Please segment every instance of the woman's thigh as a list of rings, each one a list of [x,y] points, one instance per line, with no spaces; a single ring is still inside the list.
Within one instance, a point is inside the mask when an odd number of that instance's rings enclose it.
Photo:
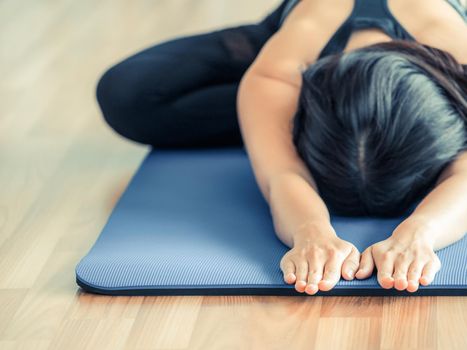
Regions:
[[[236,116],[236,93],[240,79],[251,64],[263,45],[278,28],[278,23],[285,0],[278,8],[258,23],[225,28],[209,32],[175,38],[158,44],[143,50],[125,59],[107,70],[100,79],[97,86],[97,99],[105,119],[111,127],[120,134],[135,141],[159,147],[180,147],[213,146],[242,144]]]

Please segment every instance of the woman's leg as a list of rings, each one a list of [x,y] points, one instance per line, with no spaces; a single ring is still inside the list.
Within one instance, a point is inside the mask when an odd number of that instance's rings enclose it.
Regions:
[[[283,1],[279,7],[258,23],[227,28],[205,33],[173,39],[146,49],[126,59],[107,70],[99,80],[96,93],[98,102],[106,121],[118,133],[132,140],[159,148],[238,146],[243,145],[238,123],[236,109],[236,98],[239,81],[264,44],[278,28],[279,20],[284,6],[287,1]]]

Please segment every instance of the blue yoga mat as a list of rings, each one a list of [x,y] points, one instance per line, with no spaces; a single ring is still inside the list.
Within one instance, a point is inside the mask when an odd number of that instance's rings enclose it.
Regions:
[[[221,149],[154,150],[147,156],[117,204],[102,232],[91,249],[76,267],[76,282],[87,292],[115,295],[309,295],[295,291],[294,285],[285,284],[279,262],[288,249],[275,235],[269,208],[255,181],[252,169],[244,148],[225,148]],[[443,267],[429,286],[423,286],[415,293],[393,289],[386,290],[378,285],[375,274],[366,280],[341,281],[329,292],[319,292],[315,295],[467,295],[467,237],[437,252]],[[389,236],[404,217],[392,219],[373,217],[352,218],[332,215],[332,223],[338,235],[354,244],[361,252],[368,246]]]

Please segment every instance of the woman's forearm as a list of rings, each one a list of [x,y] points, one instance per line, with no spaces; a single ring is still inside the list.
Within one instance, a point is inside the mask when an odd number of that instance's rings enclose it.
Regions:
[[[279,239],[289,247],[293,247],[294,241],[294,235],[298,232],[303,232],[307,230],[311,234],[316,229],[324,228],[323,232],[329,230],[330,224],[330,217],[329,212],[324,202],[316,191],[303,177],[296,173],[292,172],[289,172],[278,175],[269,181],[269,204],[273,220],[276,233]]]
[[[433,189],[419,204],[411,215],[405,220],[413,224],[414,230],[418,234],[431,241],[435,250],[443,248],[461,239],[467,231],[467,172],[457,172],[447,178]]]

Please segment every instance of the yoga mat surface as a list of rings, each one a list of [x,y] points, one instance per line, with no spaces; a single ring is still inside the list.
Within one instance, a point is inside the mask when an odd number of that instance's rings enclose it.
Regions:
[[[223,148],[225,149],[154,150],[148,155],[124,192],[95,244],[76,267],[76,281],[85,291],[113,295],[309,295],[295,291],[294,285],[285,284],[279,264],[281,259],[289,249],[275,235],[268,206],[261,194],[244,148]],[[467,237],[437,252],[443,266],[430,286],[423,286],[415,293],[380,288],[375,275],[365,280],[341,281],[329,292],[318,292],[318,295],[467,295]],[[361,252],[368,246],[389,236],[404,217],[391,219],[374,217],[349,218],[332,215],[332,223],[338,235],[354,244]]]

